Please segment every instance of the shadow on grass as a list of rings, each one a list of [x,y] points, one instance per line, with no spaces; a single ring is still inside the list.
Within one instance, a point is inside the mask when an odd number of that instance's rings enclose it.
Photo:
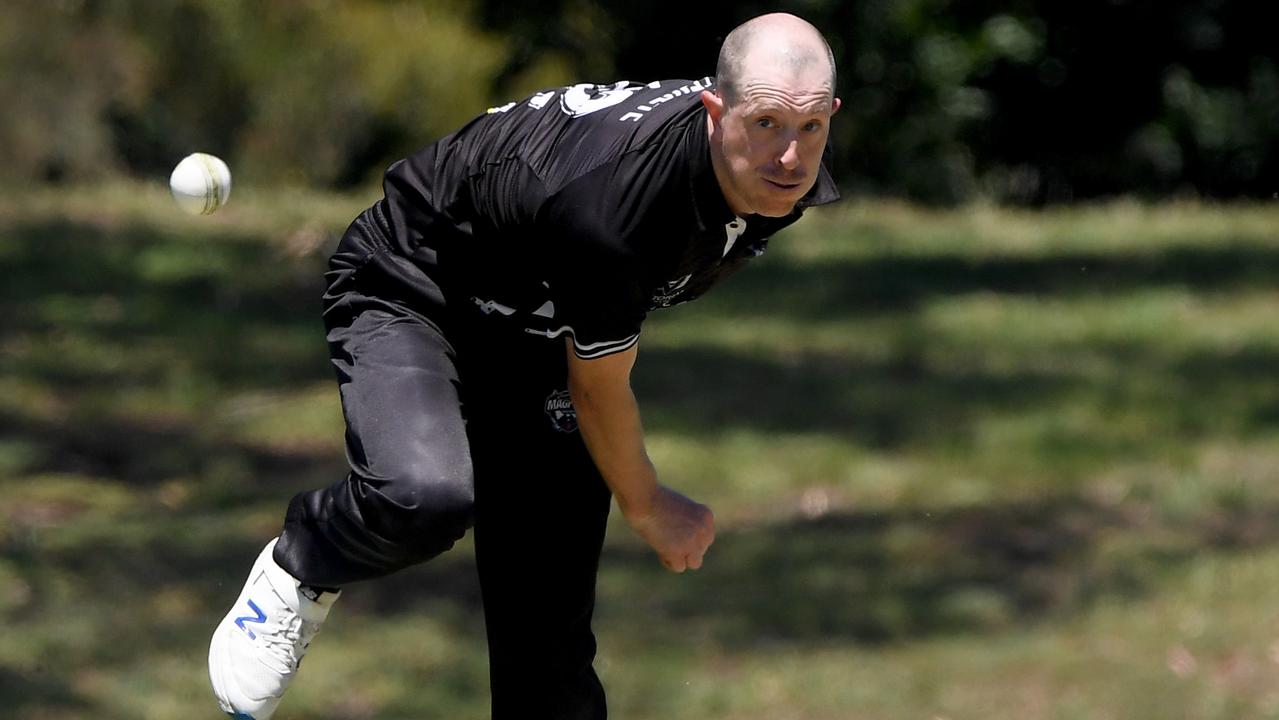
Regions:
[[[993,416],[1009,418],[1054,412],[1065,416],[1080,408],[1113,416],[1122,411],[1146,418],[1145,424],[1169,434],[1165,439],[1228,433],[1241,438],[1279,423],[1279,388],[1272,381],[1279,359],[1279,347],[1253,346],[1199,351],[1171,356],[1145,343],[1094,343],[1086,348],[1088,356],[1105,359],[1101,373],[1090,369],[1091,362],[1071,363],[1064,351],[1046,367],[1014,361],[999,370],[926,361],[905,351],[879,361],[815,353],[786,358],[761,358],[705,346],[642,351],[633,382],[648,428],[695,436],[742,428],[770,432],[827,432],[865,448],[968,447],[979,420]],[[1104,455],[1132,449],[1122,436],[1097,430],[1074,454]]]
[[[222,437],[189,424],[132,422],[113,417],[106,423],[100,416],[51,421],[0,411],[0,441],[29,449],[20,469],[30,475],[53,474],[115,479],[143,489],[174,479],[199,479],[234,484],[234,490],[250,501],[281,492],[284,487],[324,480],[324,485],[339,478],[347,472],[343,459],[328,452],[283,451],[257,447]]]
[[[700,572],[675,578],[660,568],[651,553],[633,544],[606,552],[602,584],[604,614],[616,621],[641,615],[660,622],[645,622],[636,639],[651,635],[676,644],[686,639],[708,639],[727,647],[783,644],[807,646],[848,643],[892,643],[927,637],[1003,630],[1084,611],[1099,598],[1141,598],[1151,591],[1154,583],[1205,553],[1268,546],[1279,542],[1279,507],[1208,511],[1198,521],[1177,527],[1151,525],[1135,519],[1137,508],[1103,507],[1073,497],[1039,502],[985,506],[939,513],[846,513],[724,532]]]
[[[92,712],[90,704],[81,699],[76,692],[67,685],[43,672],[33,673],[23,673],[0,666],[0,699],[5,717],[45,717],[64,718],[89,716]]]
[[[1279,249],[1258,246],[1242,239],[1235,243],[1225,242],[1219,247],[1178,247],[1155,252],[1113,253],[1063,253],[1041,258],[983,257],[958,248],[953,256],[915,257],[882,257],[811,264],[769,258],[735,276],[711,294],[714,304],[725,312],[746,311],[753,315],[776,314],[785,317],[824,319],[909,310],[932,297],[980,292],[1074,296],[1125,292],[1139,288],[1174,286],[1206,291],[1279,286]]]
[[[1205,553],[1253,550],[1279,543],[1279,506],[1206,508],[1195,520],[1173,523],[1133,505],[1103,506],[1071,496],[1012,504],[995,504],[943,512],[846,513],[724,530],[701,571],[676,577],[663,569],[651,552],[628,535],[608,544],[601,565],[600,618],[614,634],[671,643],[706,640],[729,647],[775,643],[817,646],[850,642],[876,644],[963,633],[998,631],[1084,611],[1099,598],[1141,598],[1155,583]],[[52,567],[113,598],[112,608],[146,607],[148,597],[167,588],[190,600],[179,623],[99,607],[113,621],[90,653],[94,663],[109,663],[179,645],[199,651],[209,629],[235,594],[263,539],[233,535],[209,543],[197,531],[184,537],[158,532],[141,544],[126,531],[93,547],[24,553],[12,545],[0,554],[34,576],[30,611],[41,605],[39,574]],[[480,598],[468,542],[427,564],[351,587],[343,601],[343,614],[362,614],[377,622],[394,623],[399,616],[429,612],[471,634],[481,629]],[[181,528],[187,521],[175,515],[158,530]],[[8,619],[18,621],[25,613],[19,608]]]
[[[963,431],[971,418],[994,409],[1009,410],[1051,404],[1082,386],[1079,378],[1027,369],[998,375],[972,370],[941,371],[928,368],[922,359],[901,355],[882,361],[868,361],[831,355],[806,355],[787,360],[752,357],[714,348],[697,347],[674,350],[643,350],[633,382],[649,427],[695,434],[742,427],[774,432],[831,432],[865,447],[888,448],[950,440]]]
[[[768,644],[876,643],[1004,627],[1033,621],[1048,613],[1071,613],[1101,594],[1141,595],[1152,571],[1174,565],[1186,556],[1164,548],[1148,548],[1119,566],[1103,566],[1096,556],[1099,535],[1128,526],[1121,513],[1069,497],[1035,504],[995,505],[942,513],[849,513],[721,531],[703,570],[675,577],[663,569],[651,551],[629,536],[608,545],[601,564],[600,621],[616,625],[611,632],[673,643],[706,638],[725,645]],[[363,608],[384,618],[426,610],[442,601],[478,608],[479,594],[467,561],[447,556],[436,562],[360,586],[349,595]],[[637,616],[648,619],[636,626],[626,620]]]
[[[30,352],[2,364],[7,371],[76,391],[107,382],[128,385],[155,383],[178,372],[216,386],[275,387],[330,377],[319,313],[323,266],[320,257],[288,258],[257,237],[224,235],[178,240],[146,225],[109,229],[86,224],[51,222],[4,228],[6,248],[0,262],[6,280],[0,287],[0,342],[19,340]]]

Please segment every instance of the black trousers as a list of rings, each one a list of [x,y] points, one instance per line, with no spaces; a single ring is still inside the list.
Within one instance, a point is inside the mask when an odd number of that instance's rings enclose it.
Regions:
[[[331,261],[325,304],[325,321],[344,412],[350,474],[333,485],[293,497],[275,553],[276,561],[306,584],[334,587],[378,577],[429,559],[450,548],[472,525],[487,628],[493,720],[599,720],[606,717],[603,689],[592,667],[596,644],[591,629],[596,575],[611,497],[582,442],[567,396],[565,345],[504,327],[466,303],[452,305],[419,267],[390,252],[368,213],[352,224]]]

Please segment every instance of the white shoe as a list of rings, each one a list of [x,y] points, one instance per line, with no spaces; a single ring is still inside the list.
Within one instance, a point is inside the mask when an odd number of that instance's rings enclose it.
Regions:
[[[209,649],[209,671],[215,695],[222,710],[238,720],[268,720],[274,712],[309,646],[339,594],[326,592],[310,597],[301,590],[300,583],[271,558],[277,540],[272,540],[260,554],[236,603],[216,628]]]

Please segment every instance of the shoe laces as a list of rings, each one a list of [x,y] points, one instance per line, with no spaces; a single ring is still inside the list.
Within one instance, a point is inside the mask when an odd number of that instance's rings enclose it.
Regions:
[[[320,627],[319,623],[305,621],[300,615],[294,615],[286,622],[280,624],[274,632],[260,632],[265,649],[289,672],[296,671],[301,662],[302,658]]]

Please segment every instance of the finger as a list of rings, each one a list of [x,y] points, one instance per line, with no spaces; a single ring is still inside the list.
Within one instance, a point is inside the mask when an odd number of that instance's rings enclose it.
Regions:
[[[681,559],[667,558],[663,556],[662,562],[665,567],[672,572],[677,573],[683,573],[686,568],[686,563]]]
[[[700,569],[702,565],[704,557],[700,552],[696,554],[690,554],[686,559],[686,565],[688,569],[695,570]]]

